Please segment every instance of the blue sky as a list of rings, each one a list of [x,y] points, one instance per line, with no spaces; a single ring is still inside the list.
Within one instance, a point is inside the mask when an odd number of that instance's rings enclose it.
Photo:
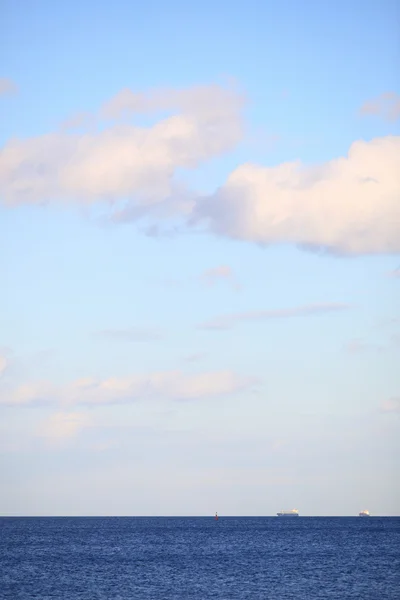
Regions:
[[[150,2],[140,6],[120,1],[100,7],[92,2],[71,2],[65,6],[39,1],[22,10],[19,3],[4,2],[2,30],[0,197],[0,466],[4,483],[0,503],[0,514],[97,514],[174,515],[195,514],[268,515],[297,506],[302,514],[355,514],[366,507],[374,514],[400,514],[400,491],[395,478],[399,468],[400,346],[400,168],[399,9],[396,2],[306,3],[217,3]]]

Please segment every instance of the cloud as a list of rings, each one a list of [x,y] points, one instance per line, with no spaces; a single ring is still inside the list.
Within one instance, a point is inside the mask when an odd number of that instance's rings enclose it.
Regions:
[[[62,122],[60,126],[61,130],[64,131],[82,129],[86,130],[89,129],[95,130],[97,125],[96,118],[95,116],[87,112],[82,111],[74,114],[70,117]]]
[[[0,356],[0,378],[6,370],[8,365],[8,361],[5,356],[1,355]]]
[[[360,338],[355,338],[345,343],[345,350],[351,354],[359,354],[370,351],[381,351],[385,350],[385,346],[377,344],[367,342]]]
[[[36,381],[31,383],[25,383],[15,388],[13,388],[8,385],[0,387],[0,405],[16,406],[33,405],[45,405],[53,402],[55,397],[56,391],[49,381]]]
[[[361,107],[360,112],[361,116],[377,115],[381,116],[386,120],[394,122],[400,117],[400,95],[394,92],[386,92],[367,102]]]
[[[400,412],[400,397],[396,397],[398,398],[392,398],[388,400],[382,402],[381,407],[381,411],[384,412],[396,412],[394,413]]]
[[[282,319],[303,316],[308,316],[332,312],[341,311],[350,308],[349,305],[341,303],[319,303],[285,309],[264,310],[230,314],[221,316],[203,323],[199,325],[199,328],[204,329],[222,330],[231,328],[238,323],[246,321],[254,321],[276,319]]]
[[[90,419],[86,414],[78,412],[59,412],[49,417],[42,425],[39,430],[39,435],[46,438],[52,442],[56,442],[75,437],[85,428],[90,424]]]
[[[188,354],[182,358],[187,362],[196,362],[205,358],[208,355],[204,352],[199,352],[197,353]]]
[[[220,281],[224,281],[229,283],[236,289],[240,289],[240,285],[236,281],[232,269],[228,266],[222,265],[207,270],[202,273],[201,278],[204,283],[208,286],[213,286]]]
[[[359,354],[367,352],[389,352],[393,350],[397,350],[400,346],[400,334],[392,334],[390,338],[383,343],[380,344],[366,341],[360,338],[354,338],[345,344],[344,349],[351,354]]]
[[[392,278],[400,278],[400,267],[397,268],[393,270],[388,273],[388,276]]]
[[[346,157],[337,158],[319,166],[306,166],[298,162],[290,162],[271,167],[265,167],[253,164],[243,164],[231,173],[224,185],[212,195],[198,200],[190,221],[193,226],[203,224],[215,234],[263,244],[287,243],[305,248],[352,255],[390,253],[400,253],[400,136],[389,136],[368,141],[353,142]]]
[[[3,390],[0,394],[0,404],[15,406],[26,406],[46,403],[51,404],[60,404],[64,406],[86,405],[91,406],[133,402],[140,400],[156,399],[179,400],[191,400],[211,398],[239,392],[243,390],[252,388],[257,381],[253,378],[244,378],[230,371],[209,372],[188,375],[178,371],[169,371],[123,378],[111,378],[104,380],[99,380],[92,378],[80,379],[64,386],[57,386],[47,382],[41,382],[23,385],[12,390]]]
[[[391,336],[391,344],[395,346],[396,347],[400,347],[400,333],[396,333]]]
[[[388,327],[397,326],[400,322],[400,318],[398,317],[384,317],[386,318],[379,319],[378,323],[377,321],[377,326],[380,327]]]
[[[128,90],[121,92],[102,107],[100,116],[116,120],[101,125],[98,130],[79,134],[65,130],[25,139],[10,139],[2,149],[0,160],[0,182],[3,200],[8,205],[27,203],[37,204],[50,201],[113,202],[124,200],[124,206],[150,207],[166,201],[180,188],[175,179],[178,169],[193,169],[203,162],[232,149],[241,140],[243,133],[242,110],[244,102],[242,95],[234,89],[214,85],[178,90],[160,90],[145,94],[136,94]],[[155,111],[161,112],[152,126],[140,126],[119,118]],[[169,208],[183,213],[188,209],[184,199],[178,202],[174,200]],[[72,123],[72,126],[82,125],[80,115]]]
[[[157,329],[134,327],[124,329],[106,329],[95,333],[95,337],[100,337],[108,340],[112,340],[124,342],[137,342],[159,340],[163,338],[163,335],[161,331]]]
[[[0,78],[0,96],[2,96],[17,93],[18,89],[17,85],[10,79],[6,78]]]
[[[1,201],[7,205],[80,202],[86,204],[100,203],[105,209],[101,221],[118,223],[148,218],[144,231],[151,237],[172,236],[198,227],[225,237],[263,244],[290,244],[308,250],[346,255],[379,254],[395,254],[400,252],[400,171],[399,167],[400,135],[354,141],[346,155],[317,165],[306,165],[298,161],[269,166],[246,163],[237,167],[213,194],[202,197],[179,179],[180,171],[195,169],[206,161],[232,150],[244,137],[243,111],[245,103],[244,95],[233,86],[205,85],[184,89],[162,89],[141,93],[125,89],[103,104],[97,114],[77,113],[57,131],[35,137],[9,139],[0,152],[0,175]],[[363,112],[377,112],[382,103],[391,107],[388,114],[397,115],[398,96],[390,92],[363,107]],[[162,226],[169,218],[178,218],[180,224],[168,229]]]

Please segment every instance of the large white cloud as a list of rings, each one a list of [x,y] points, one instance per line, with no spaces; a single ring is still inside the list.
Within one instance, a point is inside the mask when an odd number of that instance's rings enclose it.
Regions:
[[[98,121],[96,130],[79,133],[64,128],[58,132],[31,138],[9,140],[0,152],[0,183],[2,201],[8,204],[37,203],[52,201],[79,201],[88,202],[125,199],[141,204],[152,204],[165,200],[174,190],[174,177],[178,168],[192,169],[204,161],[232,149],[242,138],[242,113],[243,98],[236,90],[217,86],[205,86],[184,90],[163,90],[148,94],[135,94],[129,90],[125,90],[112,99],[101,109],[99,118],[113,119],[105,123]],[[125,117],[155,111],[158,119],[152,126],[140,126]]]
[[[286,243],[347,254],[382,253],[400,253],[400,137],[389,136],[368,141],[358,141],[352,144],[347,156],[338,158],[316,167],[305,166],[298,162],[284,163],[274,167],[268,167],[252,164],[243,164],[231,173],[224,185],[212,196],[199,200],[192,218],[193,223],[205,222],[214,233],[234,238],[267,244]]]
[[[215,85],[176,90],[165,89],[143,94],[124,89],[101,107],[97,115],[82,114],[56,132],[31,138],[9,140],[0,152],[0,201],[7,204],[55,202],[113,202],[114,206],[110,215],[115,222],[151,214],[156,219],[181,215],[191,224],[199,224],[220,235],[265,244],[287,243],[314,249],[347,254],[400,253],[400,136],[392,136],[354,142],[346,155],[315,166],[307,166],[298,161],[285,163],[270,167],[256,164],[241,164],[230,174],[224,185],[209,197],[195,199],[197,193],[187,190],[179,181],[179,170],[196,168],[204,161],[229,151],[242,139],[244,128],[242,114],[245,99],[236,89]],[[397,96],[385,94],[378,101],[397,101]],[[363,106],[363,112],[376,111],[375,103]],[[148,124],[149,113],[153,119],[153,125],[143,125],[143,117]],[[159,231],[156,222],[149,231]]]
[[[63,386],[54,385],[49,382],[37,382],[25,384],[12,389],[6,388],[0,389],[0,404],[12,406],[25,406],[39,404],[59,404],[65,406],[115,404],[151,399],[190,400],[215,397],[238,392],[252,387],[256,381],[252,378],[242,377],[230,371],[209,372],[197,374],[185,374],[180,371],[171,371],[140,375],[123,378],[112,378],[104,380],[98,380],[91,378],[82,379]]]

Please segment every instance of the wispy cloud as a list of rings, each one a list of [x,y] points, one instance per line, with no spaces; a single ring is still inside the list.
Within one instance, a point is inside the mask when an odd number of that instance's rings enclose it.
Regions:
[[[191,362],[189,363],[196,362],[197,362],[205,358],[208,355],[204,352],[200,352],[196,353],[193,353],[185,355],[183,358],[185,362]]]
[[[380,116],[389,121],[395,121],[400,118],[400,95],[394,92],[385,92],[375,98],[364,103],[360,110],[360,114],[363,116],[375,115]]]
[[[396,317],[392,316],[394,317],[385,317],[381,319],[380,318],[376,324],[377,327],[395,327],[399,325],[400,323],[400,317]]]
[[[371,351],[381,351],[385,349],[384,345],[372,343],[365,340],[361,338],[353,338],[347,342],[344,346],[345,351],[349,353],[354,355],[363,353]]]
[[[389,271],[388,276],[392,278],[400,278],[400,267],[397,268],[391,271]]]
[[[198,328],[205,329],[220,330],[229,329],[240,322],[290,318],[294,317],[309,316],[345,310],[350,308],[350,305],[341,303],[320,303],[284,309],[262,310],[231,314],[220,316],[200,324]]]
[[[367,352],[387,352],[393,350],[400,349],[400,334],[392,334],[390,338],[382,343],[379,343],[367,341],[361,338],[354,338],[348,341],[344,346],[344,350],[349,353],[355,355],[359,354],[363,354]]]
[[[134,402],[141,400],[194,400],[222,396],[228,394],[233,394],[253,387],[258,382],[253,378],[243,377],[231,371],[218,371],[195,374],[186,374],[181,371],[169,371],[119,378],[113,378],[102,380],[91,378],[80,379],[64,386],[60,386],[47,382],[35,382],[23,385],[13,389],[0,389],[0,404],[15,406],[26,406],[42,404],[58,404],[65,407],[80,405],[92,406]]]
[[[400,348],[400,333],[396,333],[391,336],[391,340],[390,340],[393,345]]]
[[[82,129],[86,130],[90,129],[94,131],[97,125],[95,116],[87,112],[82,111],[75,114],[70,117],[61,123],[60,127],[61,131],[66,131]]]
[[[80,412],[60,412],[52,415],[43,422],[38,431],[38,435],[47,439],[52,443],[58,443],[77,436],[81,431],[89,426],[91,422],[91,420],[87,414]]]
[[[0,354],[0,378],[7,368],[8,365],[8,361],[6,357]]]
[[[16,93],[18,91],[18,87],[11,79],[7,78],[0,78],[0,96],[2,96]]]
[[[111,341],[132,342],[153,341],[162,339],[164,335],[162,331],[154,328],[132,327],[131,328],[121,329],[106,329],[95,332],[95,336]]]
[[[381,406],[381,410],[382,412],[391,413],[396,413],[400,412],[400,397],[394,397],[382,402]]]
[[[232,270],[229,266],[225,265],[221,265],[213,268],[208,269],[203,272],[201,276],[201,280],[208,286],[212,287],[219,282],[224,281],[230,284],[234,289],[239,290],[240,286],[237,281]]]

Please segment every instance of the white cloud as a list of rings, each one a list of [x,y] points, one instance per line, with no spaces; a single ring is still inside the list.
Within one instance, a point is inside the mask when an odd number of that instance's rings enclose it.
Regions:
[[[320,303],[284,309],[263,310],[229,314],[220,316],[205,322],[199,325],[200,329],[222,330],[229,329],[240,322],[265,320],[274,319],[282,319],[303,316],[308,316],[344,310],[349,308],[349,305],[341,303]]]
[[[210,85],[183,89],[164,89],[143,93],[123,90],[103,105],[97,115],[77,114],[58,131],[32,138],[8,140],[0,154],[0,175],[1,201],[7,204],[58,202],[108,203],[112,205],[105,218],[118,222],[150,216],[154,222],[146,229],[147,235],[163,235],[158,222],[172,216],[181,216],[189,225],[205,224],[206,228],[219,235],[264,244],[293,244],[311,250],[357,255],[358,254],[400,253],[400,135],[353,142],[347,155],[333,159],[321,165],[307,166],[298,161],[270,166],[243,163],[231,173],[224,185],[211,195],[201,198],[179,181],[179,170],[196,168],[205,161],[231,150],[242,140],[244,132],[243,116],[244,98],[235,88]],[[388,114],[397,115],[398,96],[390,92],[363,107],[363,113],[379,112],[382,103],[391,107]],[[145,127],[142,120],[150,114],[154,123]],[[173,235],[180,229],[172,228]]]
[[[7,78],[0,78],[0,96],[17,93],[15,92],[19,91],[17,86],[11,79]]]
[[[23,385],[11,390],[0,392],[0,404],[15,406],[24,406],[44,403],[55,404],[60,404],[64,406],[117,404],[150,399],[191,400],[215,397],[238,392],[250,388],[256,383],[255,379],[242,377],[230,371],[209,372],[197,374],[185,374],[180,371],[169,371],[123,378],[111,378],[104,380],[99,380],[92,378],[80,379],[64,386],[57,386],[47,382],[42,382]]]
[[[368,141],[358,141],[352,144],[347,157],[340,157],[317,167],[306,167],[299,162],[283,163],[274,167],[266,167],[250,164],[242,165],[232,172],[225,184],[214,195],[199,200],[191,221],[194,225],[205,221],[212,232],[233,238],[266,244],[281,243],[295,244],[311,249],[322,249],[343,254],[400,253],[400,137],[389,136]]]
[[[60,441],[74,437],[90,424],[90,419],[86,414],[77,412],[60,412],[50,416],[41,426],[39,430],[39,435],[44,437],[52,441]]]
[[[360,110],[360,114],[364,116],[371,115],[379,115],[389,121],[396,121],[400,116],[400,95],[394,92],[386,92],[373,99],[365,103]]]
[[[152,205],[166,200],[176,190],[177,184],[174,179],[178,168],[191,169],[207,160],[231,149],[240,141],[243,133],[241,113],[244,99],[233,89],[225,89],[219,86],[206,86],[185,90],[169,91],[163,90],[143,95],[124,90],[103,107],[101,114],[117,118],[126,113],[162,111],[159,121],[148,127],[134,125],[130,122],[114,122],[97,130],[79,134],[64,130],[32,138],[8,140],[0,155],[0,181],[3,199],[7,204],[80,201],[84,202],[117,201],[123,199],[136,205]],[[178,202],[180,212],[186,209]]]

